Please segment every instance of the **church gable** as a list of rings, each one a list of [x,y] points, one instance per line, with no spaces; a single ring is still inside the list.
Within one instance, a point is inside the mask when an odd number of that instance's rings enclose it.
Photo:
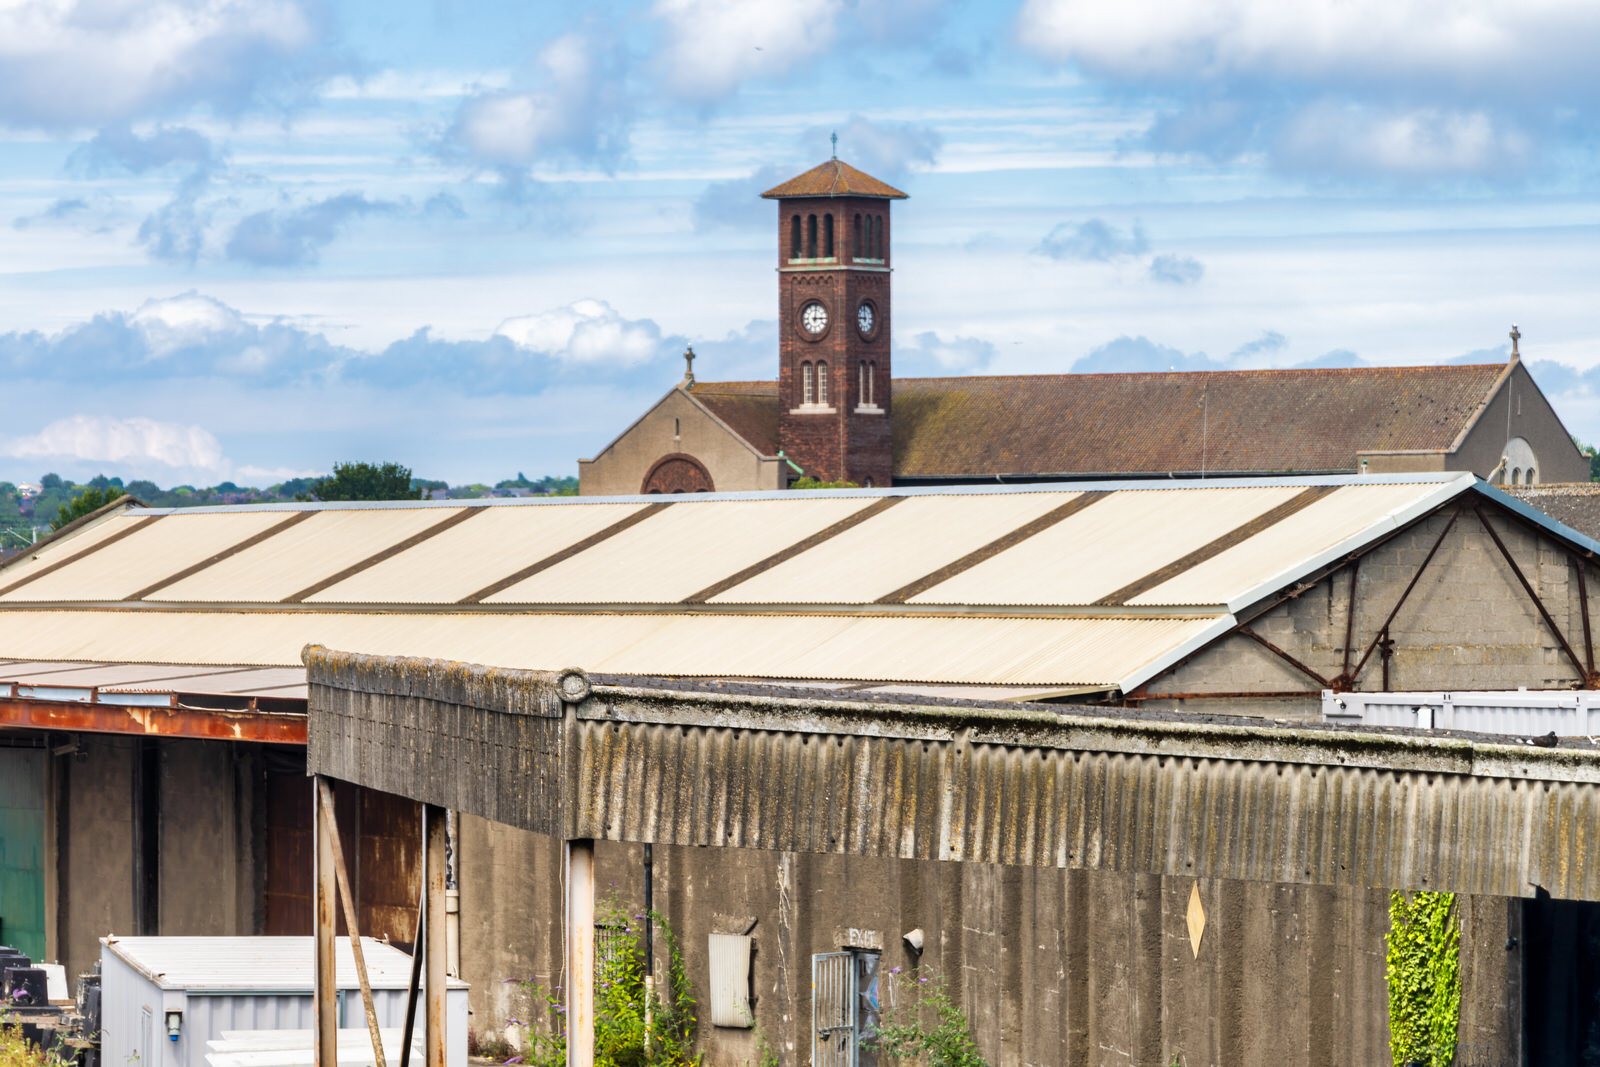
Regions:
[[[781,488],[778,458],[769,456],[681,386],[670,390],[661,400],[593,458],[579,461],[581,495],[628,495],[644,493],[718,492]]]

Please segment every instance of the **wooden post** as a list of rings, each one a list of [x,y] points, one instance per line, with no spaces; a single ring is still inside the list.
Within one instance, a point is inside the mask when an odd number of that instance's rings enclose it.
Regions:
[[[318,777],[319,814],[324,821],[324,831],[329,841],[339,894],[342,901],[348,935],[358,979],[376,1067],[387,1067],[373,995],[360,939],[358,906],[345,864],[341,842],[337,827],[337,819],[333,793],[329,778]]]
[[[594,1009],[594,848],[592,840],[581,839],[566,841],[566,908],[565,912],[567,1055],[567,1067],[593,1067],[595,1014]]]
[[[425,1025],[426,1067],[446,1067],[446,1038],[447,940],[445,906],[446,858],[446,809],[433,805],[424,805],[424,851],[426,903],[424,925],[424,965],[426,976]]]
[[[336,878],[332,838],[318,799],[324,783],[319,775],[311,780],[314,835],[314,935],[315,957],[314,982],[314,1067],[337,1067],[338,1008],[334,949],[336,930]]]

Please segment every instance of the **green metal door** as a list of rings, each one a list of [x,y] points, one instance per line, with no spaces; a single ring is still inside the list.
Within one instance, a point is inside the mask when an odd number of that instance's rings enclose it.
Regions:
[[[0,942],[24,951],[36,962],[43,961],[45,952],[44,894],[45,750],[0,747]]]

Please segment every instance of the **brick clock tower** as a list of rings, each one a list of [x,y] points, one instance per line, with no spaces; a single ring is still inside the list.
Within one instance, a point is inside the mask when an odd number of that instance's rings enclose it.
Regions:
[[[785,455],[809,475],[824,481],[847,480],[863,486],[888,487],[892,481],[891,395],[890,202],[907,195],[835,158],[761,195],[779,202],[779,439]]]

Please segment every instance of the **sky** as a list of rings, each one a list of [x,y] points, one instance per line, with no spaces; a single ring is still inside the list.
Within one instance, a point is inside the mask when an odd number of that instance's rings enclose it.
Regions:
[[[1600,443],[1600,63],[1600,6],[1589,0],[948,0],[652,0],[582,3],[427,0],[0,0],[0,479],[111,474],[172,484],[265,484],[351,460],[396,461],[450,482],[571,474],[683,375],[682,348],[693,343],[702,381],[776,376],[776,208],[758,192],[825,160],[836,131],[839,157],[911,194],[895,206],[895,375],[1038,373],[1505,361],[1513,322],[1535,377],[1575,436]]]

